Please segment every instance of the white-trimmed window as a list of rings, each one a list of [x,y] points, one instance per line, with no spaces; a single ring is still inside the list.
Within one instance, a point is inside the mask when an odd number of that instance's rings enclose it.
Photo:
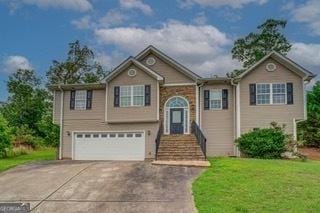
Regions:
[[[210,109],[222,109],[222,90],[220,89],[213,89],[215,90],[210,90]]]
[[[144,85],[136,85],[132,86],[120,86],[120,107],[139,106],[144,106],[145,96],[145,90]]]
[[[277,104],[285,104],[286,102],[286,84],[284,83],[269,83],[267,84],[263,83],[261,84],[257,84],[257,92],[256,96],[257,102],[258,105]]]
[[[87,91],[85,90],[79,90],[75,91],[75,109],[85,110],[86,109],[87,95]]]

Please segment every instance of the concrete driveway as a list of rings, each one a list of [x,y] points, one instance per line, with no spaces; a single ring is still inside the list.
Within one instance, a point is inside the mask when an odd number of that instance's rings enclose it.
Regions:
[[[33,212],[154,212],[194,212],[195,209],[191,192],[191,184],[195,177],[199,175],[202,169],[189,167],[159,166],[151,165],[151,162],[90,162],[68,161],[55,161],[57,162],[39,163],[18,167],[2,173],[0,173],[0,202],[30,202]]]

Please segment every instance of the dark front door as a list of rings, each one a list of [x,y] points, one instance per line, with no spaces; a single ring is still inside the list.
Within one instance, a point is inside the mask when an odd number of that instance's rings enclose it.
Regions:
[[[170,134],[183,134],[184,132],[183,124],[184,114],[184,110],[182,109],[176,108],[178,109],[170,109]]]

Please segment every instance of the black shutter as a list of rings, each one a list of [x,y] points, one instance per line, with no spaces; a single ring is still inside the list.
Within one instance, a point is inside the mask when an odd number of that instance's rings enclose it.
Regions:
[[[210,107],[209,108],[210,100],[210,91],[208,90],[204,90],[204,110],[208,110]]]
[[[149,85],[145,85],[145,106],[150,106],[151,104],[151,86]]]
[[[287,104],[293,104],[293,83],[287,83]]]
[[[223,89],[222,92],[222,109],[228,109],[228,90],[227,89]]]
[[[120,93],[120,87],[119,86],[115,86],[114,89],[114,107],[119,107]]]
[[[86,105],[86,109],[91,109],[92,107],[92,97],[93,91],[91,90],[87,90],[87,98]]]
[[[256,105],[256,84],[251,84],[249,85],[250,95],[250,105]]]
[[[70,109],[73,109],[71,110],[75,109],[75,93],[76,91],[75,90],[71,90],[70,95]]]

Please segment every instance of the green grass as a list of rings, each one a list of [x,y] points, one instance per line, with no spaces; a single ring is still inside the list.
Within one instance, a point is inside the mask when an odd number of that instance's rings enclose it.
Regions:
[[[192,188],[197,209],[201,212],[320,212],[320,162],[314,161],[303,162],[299,161],[275,160],[242,159],[232,158],[214,158],[210,160],[212,166],[202,174],[193,184]]]
[[[56,149],[52,148],[45,148],[47,149],[36,150],[29,153],[29,154],[17,156],[18,157],[13,157],[2,159],[0,159],[0,172],[4,171],[10,168],[14,167],[18,165],[27,163],[35,161],[52,160],[54,160],[56,157]]]

